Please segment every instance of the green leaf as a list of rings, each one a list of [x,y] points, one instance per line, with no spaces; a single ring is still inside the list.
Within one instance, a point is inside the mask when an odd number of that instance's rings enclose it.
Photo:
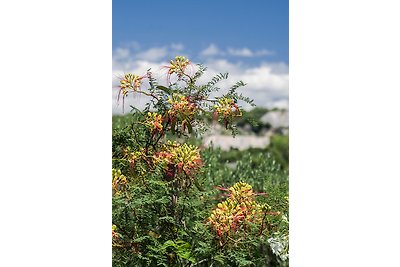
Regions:
[[[178,250],[177,254],[179,257],[187,260],[194,263],[196,261],[194,257],[191,255],[190,251],[183,252],[179,252]]]
[[[151,240],[152,238],[151,237],[146,235],[147,236],[144,236],[134,239],[133,242],[137,242],[138,243],[142,242],[147,239]]]
[[[190,134],[194,131],[193,130],[191,123],[190,125],[190,122],[187,122],[188,130]]]
[[[172,134],[176,134],[175,133],[176,120],[174,118],[171,122],[171,130]]]
[[[214,255],[213,260],[214,260],[222,264],[226,263],[224,261],[224,256],[220,254],[219,254],[215,256]]]
[[[199,183],[197,179],[193,179],[193,181],[195,185],[198,189],[200,191],[205,191]]]
[[[195,262],[195,258],[191,255],[191,246],[189,243],[182,240],[178,240],[177,242],[176,240],[176,252],[179,257],[190,261],[193,262]]]
[[[171,90],[168,88],[164,86],[159,85],[157,86],[156,87],[156,88],[165,92],[170,95],[171,95]]]
[[[176,248],[176,244],[175,243],[173,240],[168,240],[163,244],[162,248],[165,249],[172,246],[172,247]]]

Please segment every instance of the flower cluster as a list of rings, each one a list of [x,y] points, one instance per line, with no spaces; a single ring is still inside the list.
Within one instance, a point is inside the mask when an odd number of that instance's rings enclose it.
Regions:
[[[145,77],[142,77],[129,73],[125,75],[124,74],[124,78],[120,80],[120,88],[122,91],[124,96],[126,96],[129,91],[129,90],[136,91],[139,89],[142,83],[142,79]]]
[[[219,238],[235,233],[240,229],[245,229],[247,223],[256,223],[260,224],[262,220],[262,215],[267,206],[258,204],[255,200],[256,193],[252,189],[251,185],[243,182],[239,182],[228,189],[220,188],[219,189],[230,192],[228,193],[229,198],[218,204],[216,209],[212,211],[208,221],[216,232]]]
[[[126,176],[121,173],[121,170],[112,169],[112,187],[114,194],[119,194],[127,185],[128,181]]]
[[[142,76],[142,77],[129,73],[124,75],[124,76],[120,81],[119,91],[118,96],[118,101],[119,101],[121,93],[122,93],[123,106],[124,108],[124,100],[127,96],[130,91],[134,91],[135,92],[139,91],[139,89],[145,76]]]
[[[193,177],[199,170],[202,165],[201,157],[199,151],[199,150],[196,146],[185,144],[179,144],[175,142],[169,142],[163,145],[164,150],[154,154],[154,161],[160,164],[172,175],[179,174],[187,175],[189,177]]]
[[[213,106],[214,110],[214,115],[217,119],[220,115],[222,117],[226,124],[231,121],[233,117],[239,117],[242,115],[241,111],[238,106],[234,101],[233,99],[225,97],[223,97],[218,99],[216,105]]]
[[[184,132],[186,129],[186,127],[191,127],[191,122],[193,121],[197,108],[196,104],[190,100],[190,98],[186,96],[178,94],[173,94],[172,97],[169,97],[168,102],[171,106],[171,107],[168,111],[170,118],[172,126],[170,127],[174,128],[175,123],[180,122]]]
[[[130,168],[134,168],[137,164],[135,164],[139,161],[147,159],[146,158],[146,157],[144,149],[141,149],[137,151],[131,149],[131,147],[127,146],[129,147],[125,147],[123,151],[122,150],[123,159],[128,161],[130,164]]]
[[[179,76],[177,77],[182,77],[185,73],[186,68],[191,64],[189,60],[183,56],[177,56],[176,55],[175,60],[170,60],[170,64],[168,68],[168,75],[176,74]]]
[[[188,117],[191,118],[196,110],[196,104],[190,101],[190,98],[186,96],[178,94],[173,94],[172,97],[169,97],[168,102],[171,106],[171,108],[168,112],[169,115],[173,117],[180,115],[184,117]]]
[[[152,133],[162,132],[163,128],[163,123],[162,125],[163,119],[161,114],[148,112],[147,117],[145,123],[147,125],[150,127]]]
[[[112,228],[112,238],[117,238],[118,235],[116,230],[117,230],[116,224],[115,226],[113,223]]]
[[[171,151],[172,154],[179,173],[184,173],[189,176],[192,177],[198,171],[202,164],[201,158],[200,156],[199,149],[195,146],[184,143],[183,145],[178,145],[174,147]]]

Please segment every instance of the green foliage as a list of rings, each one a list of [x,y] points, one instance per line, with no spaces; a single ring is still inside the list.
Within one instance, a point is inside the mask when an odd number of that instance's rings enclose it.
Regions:
[[[275,135],[271,137],[271,142],[268,148],[268,152],[270,152],[273,156],[283,167],[287,169],[289,164],[289,136],[287,135]]]
[[[243,127],[247,124],[250,124],[251,130],[253,132],[257,134],[259,134],[264,130],[269,130],[271,127],[271,125],[267,123],[264,123],[260,120],[263,115],[268,112],[268,109],[260,107],[255,107],[255,108],[248,112],[244,111],[242,117],[238,119],[237,123],[238,127]]]
[[[209,98],[210,94],[218,90],[216,84],[221,80],[227,78],[227,74],[220,74],[204,85],[197,85],[196,81],[206,69],[200,65],[194,74],[190,75],[186,72],[190,62],[182,57],[177,57],[168,69],[169,86],[165,87],[157,84],[149,70],[146,77],[149,81],[149,87],[146,91],[141,88],[141,82],[144,76],[127,75],[121,79],[120,92],[124,98],[130,93],[143,93],[151,99],[143,112],[133,109],[131,114],[113,119],[113,144],[112,149],[113,177],[112,182],[113,266],[287,266],[288,208],[288,174],[269,154],[261,153],[254,155],[247,152],[236,162],[235,166],[228,166],[221,158],[221,151],[213,148],[200,149],[187,144],[190,140],[195,141],[205,128],[204,114],[214,111],[219,115],[218,120],[228,128],[234,130],[234,120],[239,109],[237,102],[241,100],[252,101],[237,94],[236,89],[244,84],[240,82],[233,86],[227,94],[215,100]],[[256,211],[262,220],[252,222],[235,235],[229,236],[229,240],[221,240],[209,223],[208,219],[212,210],[227,197],[220,189],[229,187],[240,181],[252,185],[257,203],[264,208]]]
[[[259,155],[267,155],[273,159],[283,170],[288,170],[289,166],[289,139],[288,135],[274,135],[271,137],[270,144],[265,148],[250,148],[242,151],[237,149],[232,149],[228,151],[221,151],[221,162],[233,164],[243,157],[247,154],[251,155],[251,159],[253,163],[258,163],[263,156],[260,157]]]

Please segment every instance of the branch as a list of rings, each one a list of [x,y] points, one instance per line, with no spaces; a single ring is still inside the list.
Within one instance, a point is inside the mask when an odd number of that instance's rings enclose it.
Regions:
[[[135,91],[138,93],[139,93],[152,97],[158,100],[160,99],[155,95],[151,93],[147,93],[143,91],[139,90]]]

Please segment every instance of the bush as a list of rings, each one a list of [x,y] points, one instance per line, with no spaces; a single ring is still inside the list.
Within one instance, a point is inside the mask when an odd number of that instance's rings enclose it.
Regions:
[[[267,266],[288,265],[288,175],[268,155],[260,154],[256,157],[247,154],[232,168],[221,162],[221,151],[212,148],[202,149],[188,143],[189,138],[196,138],[207,129],[207,114],[213,114],[213,119],[221,123],[235,135],[236,131],[235,119],[242,114],[238,101],[253,102],[235,91],[245,83],[239,82],[231,87],[227,93],[212,100],[209,95],[218,91],[217,82],[227,78],[227,74],[220,74],[204,85],[197,85],[197,80],[206,69],[201,65],[195,66],[184,57],[176,57],[167,68],[168,87],[158,85],[150,71],[144,76],[128,74],[121,78],[119,97],[123,99],[132,93],[143,94],[149,98],[149,103],[143,111],[132,108],[131,121],[125,121],[113,130],[112,211],[113,266]],[[142,83],[147,78],[150,86],[145,90]]]

